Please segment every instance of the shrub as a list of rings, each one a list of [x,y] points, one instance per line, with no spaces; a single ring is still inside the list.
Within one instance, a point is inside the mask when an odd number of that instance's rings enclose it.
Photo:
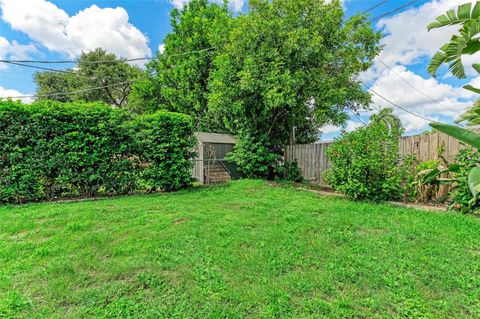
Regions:
[[[11,101],[0,101],[0,147],[0,202],[22,202],[71,196],[93,196],[101,192],[107,194],[126,194],[139,189],[140,167],[134,158],[147,157],[154,151],[165,152],[164,159],[169,166],[181,170],[186,165],[179,157],[180,151],[167,143],[177,144],[180,148],[187,145],[175,137],[179,130],[176,126],[190,125],[188,120],[176,121],[178,114],[165,113],[154,125],[159,126],[151,132],[163,131],[162,140],[138,134],[130,124],[134,118],[127,111],[113,108],[101,102],[95,103],[76,102],[66,103],[47,101],[38,102],[28,105]],[[157,158],[149,170],[149,178],[164,179],[161,189],[177,189],[187,184],[169,179],[163,171],[156,174],[153,170],[159,166]]]
[[[431,202],[436,199],[440,184],[437,178],[431,178],[430,176],[432,171],[436,169],[440,166],[440,161],[435,159],[431,159],[423,162],[416,166],[416,174],[412,184],[414,188],[414,196],[415,202],[426,203]]]
[[[278,164],[275,168],[275,179],[278,181],[288,181],[298,183],[300,183],[304,181],[302,174],[297,162],[295,161],[287,161],[280,164]]]
[[[327,171],[326,178],[329,185],[355,199],[382,200],[391,200],[401,198],[403,194],[403,187],[406,176],[400,164],[399,149],[399,141],[402,131],[398,129],[389,130],[385,125],[368,125],[350,133],[345,133],[328,148],[327,153],[330,167]]]
[[[192,167],[191,158],[194,156],[192,150],[195,143],[193,136],[193,123],[191,117],[183,114],[160,111],[154,114],[143,115],[138,117],[135,122],[136,139],[138,142],[137,146],[139,150],[140,159],[144,162],[149,162],[149,166],[143,171],[142,175],[149,186],[153,189],[160,189],[166,191],[175,191],[188,186],[192,183],[191,171]]]
[[[471,147],[461,149],[455,158],[456,163],[459,164],[458,171],[454,173],[455,185],[454,189],[450,192],[451,200],[450,209],[459,211],[463,213],[474,212],[480,208],[480,203],[472,194],[469,188],[468,179],[469,172],[475,167],[480,166],[480,153]]]
[[[275,175],[274,170],[280,159],[280,155],[272,152],[268,146],[268,142],[259,140],[247,134],[239,134],[237,137],[237,143],[233,151],[228,155],[228,159],[235,163],[239,171],[247,178],[260,178],[273,179]]]

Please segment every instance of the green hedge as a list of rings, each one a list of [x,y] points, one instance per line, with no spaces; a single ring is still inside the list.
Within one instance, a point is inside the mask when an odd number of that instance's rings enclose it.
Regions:
[[[86,103],[82,102],[64,103],[48,101],[37,102],[29,105],[11,101],[0,101],[0,187],[0,202],[23,202],[77,196],[89,197],[99,194],[123,194],[141,190],[159,189],[170,191],[187,186],[191,183],[190,172],[190,147],[193,140],[192,124],[190,118],[181,114],[163,112],[158,114],[136,118],[124,110],[114,109],[103,103]],[[142,170],[139,159],[153,162],[148,168]]]
[[[191,173],[192,165],[191,159],[194,155],[192,151],[195,141],[193,137],[193,123],[191,117],[183,114],[160,111],[154,114],[144,115],[138,117],[135,122],[136,139],[141,152],[139,152],[141,161],[151,163],[142,173],[144,180],[155,189],[161,189],[167,191],[174,191],[189,186],[192,181]]]

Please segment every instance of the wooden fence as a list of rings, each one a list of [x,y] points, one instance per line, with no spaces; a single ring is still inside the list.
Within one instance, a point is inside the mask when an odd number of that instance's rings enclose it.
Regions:
[[[443,133],[436,132],[434,133],[404,137],[400,138],[400,152],[401,156],[413,155],[421,162],[431,159],[438,159],[438,151],[441,146],[444,150],[443,156],[448,160],[452,161],[462,147],[459,141]],[[324,142],[320,143],[288,146],[284,148],[285,159],[289,161],[297,161],[304,177],[308,181],[320,184],[325,185],[322,175],[328,167],[328,162],[326,154],[326,150],[332,142]]]

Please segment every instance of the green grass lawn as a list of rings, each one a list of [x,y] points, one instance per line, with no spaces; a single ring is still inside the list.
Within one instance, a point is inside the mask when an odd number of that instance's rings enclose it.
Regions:
[[[225,186],[194,189],[173,194],[129,197],[74,203],[52,203],[0,208],[0,317],[29,318],[335,318],[480,318],[480,219],[455,214],[424,212],[384,205],[354,202],[339,198],[323,197],[289,187],[272,186],[263,181],[238,181]]]

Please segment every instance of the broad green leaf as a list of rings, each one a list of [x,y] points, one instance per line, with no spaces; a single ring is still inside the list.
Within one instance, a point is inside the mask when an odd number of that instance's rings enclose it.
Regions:
[[[472,65],[473,67],[477,72],[478,73],[480,73],[480,64],[478,63],[476,63]]]
[[[450,172],[458,173],[461,167],[462,166],[457,163],[454,163],[449,165],[448,170]]]
[[[423,181],[428,184],[430,184],[436,181],[438,177],[442,174],[449,172],[450,171],[446,168],[433,168],[435,169],[425,170],[425,172],[426,172],[423,177]]]
[[[458,6],[457,11],[453,9],[449,10],[444,14],[437,17],[436,20],[428,25],[427,28],[430,32],[431,29],[443,27],[443,26],[459,24],[464,23],[468,21],[478,19],[480,15],[480,5],[477,1],[472,11],[472,4],[468,3]]]
[[[470,91],[480,94],[480,89],[476,88],[471,85],[465,85],[463,88]]]
[[[439,52],[436,52],[428,66],[428,73],[432,75],[433,76],[435,76],[439,68],[442,64],[446,62],[446,59],[447,57],[445,53],[441,51],[437,51]]]
[[[461,141],[478,149],[480,149],[480,135],[466,129],[456,126],[447,124],[439,123],[431,123],[430,126],[440,131]]]
[[[468,182],[469,188],[472,193],[476,198],[480,192],[480,167],[474,167],[470,172],[468,178]]]

